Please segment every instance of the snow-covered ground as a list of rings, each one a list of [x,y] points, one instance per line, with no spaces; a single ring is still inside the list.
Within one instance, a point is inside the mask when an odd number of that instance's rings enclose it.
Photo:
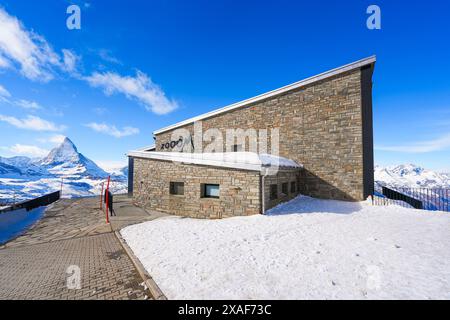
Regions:
[[[175,217],[168,217],[124,228],[121,233],[136,255],[169,299],[436,299],[450,299],[450,214],[409,209],[396,206],[372,206],[366,202],[355,203],[321,200],[301,196],[288,203],[271,210],[269,215],[230,218],[221,220],[203,220]]]

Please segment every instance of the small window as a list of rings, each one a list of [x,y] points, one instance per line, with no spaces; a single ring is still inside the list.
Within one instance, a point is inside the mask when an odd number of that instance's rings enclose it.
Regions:
[[[296,183],[297,182],[293,181],[291,183],[291,193],[295,193],[296,191]]]
[[[175,195],[184,195],[184,182],[170,182],[170,194]]]
[[[233,152],[241,152],[242,150],[242,145],[235,144],[234,146],[233,144]]]
[[[288,193],[288,183],[282,183],[282,193],[285,195],[289,194]]]
[[[203,184],[202,191],[202,197],[207,198],[219,198],[220,192],[220,186],[217,184]]]
[[[274,200],[278,198],[278,188],[277,184],[273,184],[271,185],[270,186],[270,200]]]

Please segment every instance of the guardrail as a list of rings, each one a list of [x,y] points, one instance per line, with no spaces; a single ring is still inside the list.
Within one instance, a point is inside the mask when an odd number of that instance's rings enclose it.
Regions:
[[[373,195],[372,200],[374,205],[388,205],[394,202],[399,205],[410,206],[414,208],[433,211],[439,211],[450,212],[450,189],[438,188],[390,188],[383,186],[382,189],[382,195]]]
[[[0,213],[11,211],[19,209],[25,209],[28,211],[38,207],[47,205],[52,203],[60,199],[61,194],[60,190],[40,197],[38,197],[30,200],[26,200],[18,203],[16,203],[6,208],[0,210]]]
[[[389,199],[402,201],[405,202],[413,207],[413,208],[418,209],[423,209],[423,205],[422,201],[419,200],[389,188],[383,186],[382,189],[382,194]]]

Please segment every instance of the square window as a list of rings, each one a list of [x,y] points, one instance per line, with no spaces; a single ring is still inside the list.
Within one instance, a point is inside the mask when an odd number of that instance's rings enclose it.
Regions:
[[[288,183],[282,183],[282,193],[285,195],[289,194],[288,193]]]
[[[242,145],[235,144],[234,146],[233,144],[233,152],[241,152],[242,150]]]
[[[170,194],[175,195],[184,195],[184,182],[170,182]]]
[[[291,193],[295,193],[296,191],[296,182],[292,181],[294,182],[291,182]]]
[[[278,198],[278,186],[277,184],[273,184],[271,185],[270,186],[270,200],[274,200]]]
[[[202,197],[207,198],[219,198],[220,194],[220,188],[219,184],[203,184],[202,191]]]

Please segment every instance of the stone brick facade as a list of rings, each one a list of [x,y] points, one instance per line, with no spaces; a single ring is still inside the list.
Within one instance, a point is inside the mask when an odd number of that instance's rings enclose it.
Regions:
[[[259,172],[204,166],[167,161],[134,158],[133,200],[136,205],[152,210],[166,212],[172,214],[197,218],[218,218],[257,214],[261,213],[260,176]],[[201,185],[206,183],[220,185],[220,195],[219,199],[202,197]],[[179,195],[170,194],[170,182],[184,182],[184,195]]]
[[[365,140],[368,144],[372,143],[371,132],[364,130],[363,108],[368,102],[363,101],[363,86],[371,86],[371,73],[369,78],[370,84],[362,81],[362,69],[357,68],[325,79],[244,107],[215,115],[202,121],[203,132],[211,128],[217,128],[225,135],[226,129],[264,129],[279,128],[279,155],[296,161],[304,166],[300,182],[300,189],[302,193],[316,197],[346,200],[363,200],[373,187],[366,184],[373,183],[373,159],[364,160],[363,135],[368,134]],[[174,129],[156,135],[156,151],[162,151],[162,145],[174,139]],[[193,133],[193,123],[180,127]],[[267,152],[271,153],[270,138]],[[365,148],[371,151],[372,145]],[[203,148],[209,143],[204,142]]]
[[[290,170],[279,170],[276,175],[269,175],[264,177],[264,212],[284,202],[291,200],[300,194],[299,184],[300,182],[300,174],[301,170],[295,169]],[[276,184],[277,188],[277,194],[275,199],[271,199],[271,186]],[[283,191],[283,184],[287,184],[287,191],[285,194]],[[293,182],[296,188],[292,188],[292,184]]]

